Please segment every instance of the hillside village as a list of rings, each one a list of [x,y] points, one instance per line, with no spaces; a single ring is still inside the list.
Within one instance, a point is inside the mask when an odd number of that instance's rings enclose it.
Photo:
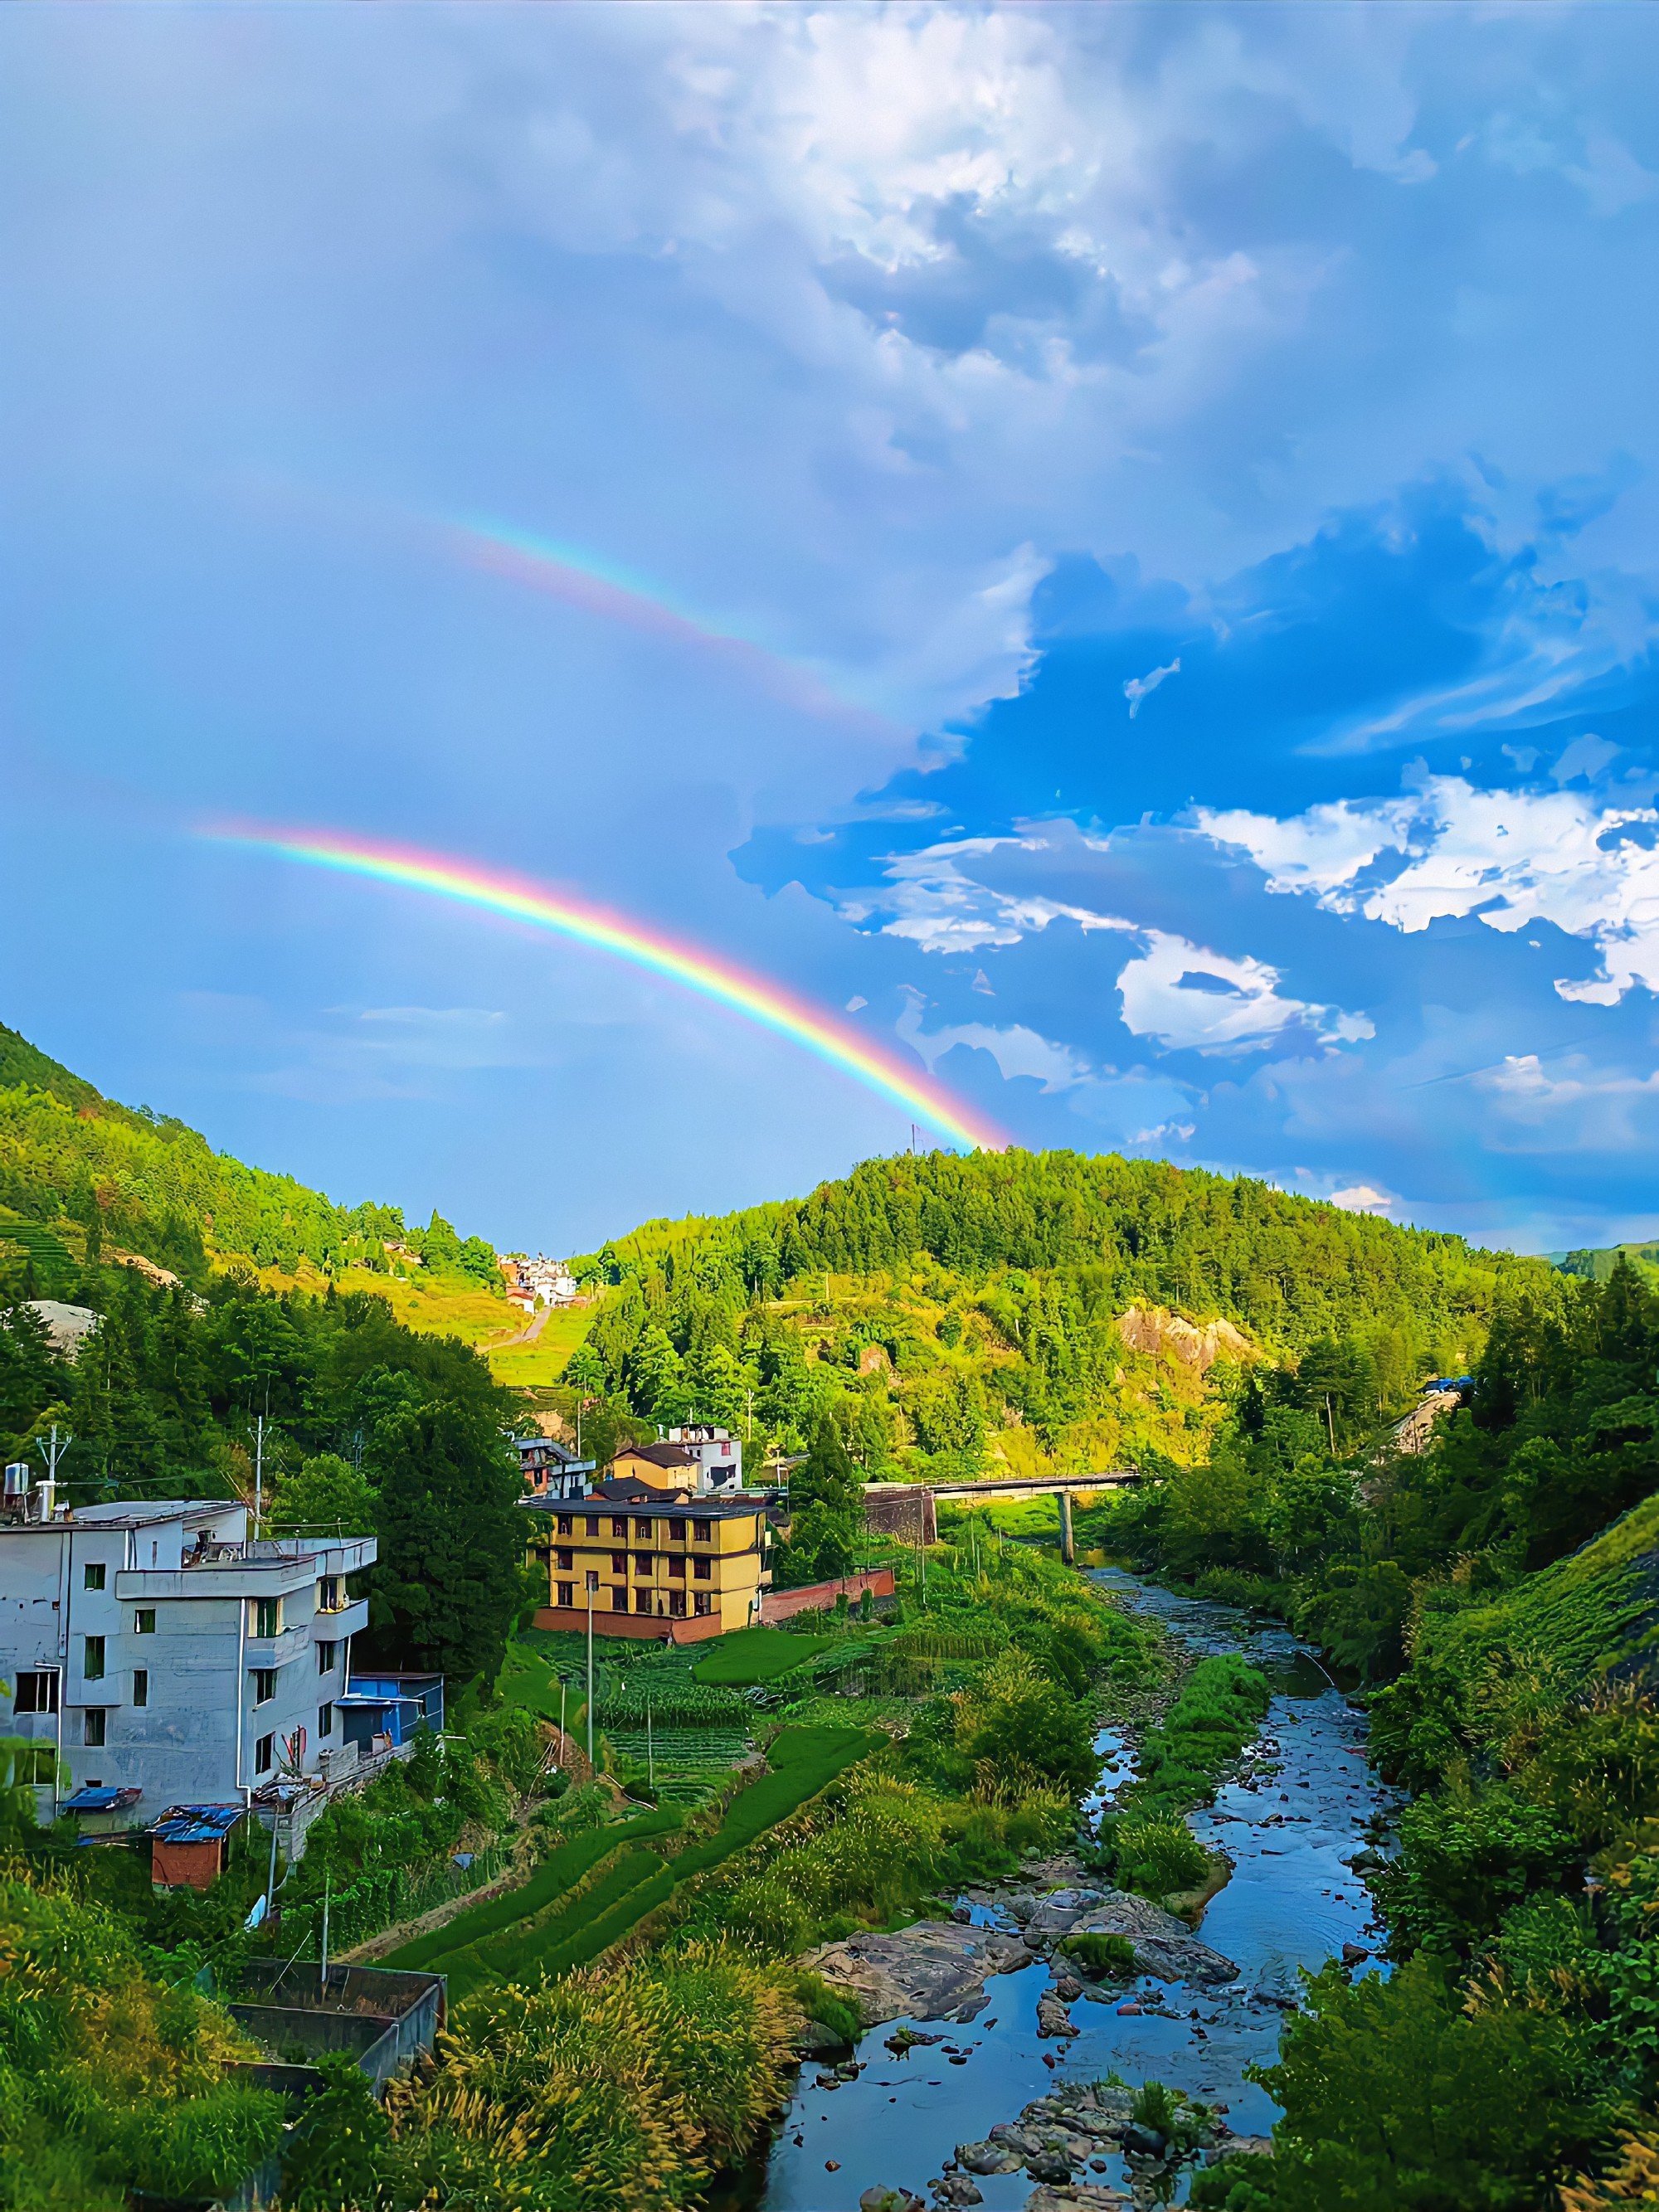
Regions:
[[[1178,2188],[1213,2212],[1323,2212],[1338,2160],[1364,2160],[1378,2101],[1412,2094],[1365,2055],[1407,2044],[1462,2081],[1492,2067],[1527,2098],[1462,2099],[1434,2123],[1515,2212],[1548,2172],[1585,2203],[1656,2130],[1635,1995],[1647,1970],[1649,1656],[1659,1307],[1632,1264],[1550,1268],[1224,1179],[1069,1154],[878,1160],[799,1201],[638,1231],[564,1267],[533,1267],[436,1224],[416,1237],[384,1207],[343,1211],[106,1101],[15,1039],[0,1100],[0,1913],[27,1988],[51,1994],[58,2040],[17,2055],[0,2148],[31,2169],[56,2159],[78,2203],[323,2206],[694,2204],[752,2156],[779,2173],[839,2173],[913,2051],[980,2081],[973,2126],[908,2109],[907,2142],[859,2184],[870,2205],[973,2205],[983,2176],[1017,2173],[1041,2212],[1151,2206]],[[1313,1979],[1297,1993],[1268,1979],[1227,1899],[1282,1893]],[[1004,2012],[1057,2073],[1053,2095],[1013,2095],[994,2026]],[[571,1327],[546,1380],[512,1380],[524,1322]],[[1273,2085],[1270,2133],[1227,2118],[1251,2068]],[[86,1982],[53,1978],[65,1943],[106,1961]],[[1297,1823],[1346,1838],[1342,1859],[1304,1853]],[[119,2022],[93,2002],[101,1972],[133,1993]],[[1098,2087],[1060,2081],[1075,2051]]]

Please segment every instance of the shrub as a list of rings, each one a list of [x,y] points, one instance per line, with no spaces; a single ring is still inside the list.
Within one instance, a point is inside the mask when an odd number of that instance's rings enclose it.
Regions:
[[[1390,1923],[1390,1948],[1400,1956],[1425,1947],[1455,1955],[1466,1955],[1480,1940],[1493,1934],[1508,1910],[1535,1892],[1559,1890],[1576,1876],[1580,1849],[1549,1808],[1533,1803],[1508,1784],[1492,1784],[1478,1790],[1455,1790],[1409,1804],[1400,1815],[1400,1855],[1372,1879]]]
[[[1088,1974],[1096,1978],[1126,1979],[1133,1977],[1137,1972],[1133,1944],[1123,1935],[1085,1931],[1064,1937],[1059,1948],[1067,1956],[1076,1960]]]
[[[1157,1899],[1195,1888],[1205,1880],[1209,1866],[1207,1856],[1184,1822],[1175,1818],[1125,1818],[1116,1823],[1114,1862],[1115,1877],[1122,1887]]]

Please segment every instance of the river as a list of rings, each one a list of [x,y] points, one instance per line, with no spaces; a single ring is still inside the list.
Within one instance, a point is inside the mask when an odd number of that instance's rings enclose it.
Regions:
[[[1191,1820],[1199,1840],[1233,1859],[1233,1876],[1205,1911],[1199,1933],[1240,1967],[1237,1980],[1219,1990],[1145,1981],[1121,2000],[1158,2002],[1164,2009],[1138,2014],[1085,2000],[1071,2008],[1080,2034],[1070,2042],[1038,2040],[1035,2006],[1051,1978],[1042,1962],[988,1982],[988,2002],[975,2022],[944,2032],[955,2063],[942,2044],[917,2047],[899,2061],[884,2048],[898,2021],[871,2029],[855,2053],[866,2070],[834,2092],[818,2088],[809,2066],[780,2126],[762,2185],[740,2200],[765,2212],[856,2212],[860,2193],[874,2184],[906,2186],[923,2197],[958,2142],[978,2138],[1065,2079],[1088,2081],[1115,2071],[1133,2086],[1154,2076],[1218,2108],[1237,2135],[1268,2133],[1276,2109],[1245,2069],[1273,2057],[1299,1969],[1376,1940],[1369,1893],[1344,1862],[1367,1844],[1388,1802],[1364,1759],[1364,1717],[1336,1687],[1312,1651],[1282,1627],[1221,1605],[1181,1596],[1115,1569],[1092,1573],[1128,1610],[1156,1620],[1200,1653],[1238,1650],[1268,1674],[1274,1693],[1250,1770]],[[1132,1776],[1133,1759],[1109,1729],[1097,1742],[1108,1764],[1093,1808],[1097,1814]],[[987,2212],[1015,2212],[1033,2187],[1024,2173],[978,2179]],[[1124,2185],[1121,2161],[1112,2158],[1101,2179]],[[907,2023],[937,2034],[941,2023]]]

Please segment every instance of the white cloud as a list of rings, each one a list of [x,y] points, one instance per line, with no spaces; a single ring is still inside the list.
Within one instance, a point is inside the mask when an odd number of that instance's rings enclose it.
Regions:
[[[925,1002],[920,992],[907,991],[908,1006],[896,1024],[897,1034],[915,1048],[932,1072],[945,1052],[960,1044],[990,1053],[1005,1079],[1024,1078],[1038,1079],[1045,1093],[1066,1091],[1086,1080],[1091,1073],[1088,1061],[1066,1046],[1051,1041],[1021,1024],[1002,1027],[980,1023],[945,1025],[930,1032],[921,1026]]]
[[[1401,1202],[1397,1195],[1367,1182],[1343,1182],[1339,1176],[1299,1168],[1296,1171],[1299,1186],[1307,1193],[1345,1211],[1387,1216]]]
[[[884,872],[891,889],[878,898],[844,902],[841,910],[848,920],[866,920],[878,908],[894,916],[882,924],[884,933],[912,942],[927,952],[955,952],[1009,945],[1062,918],[1075,921],[1084,929],[1130,930],[1134,926],[1121,919],[1040,896],[1005,891],[981,883],[963,870],[963,862],[1005,849],[1035,854],[1047,849],[1047,841],[1038,836],[1016,836],[959,839],[888,857]]]
[[[1305,1024],[1324,1042],[1357,1042],[1374,1034],[1369,1019],[1280,994],[1279,969],[1250,956],[1237,958],[1207,951],[1179,936],[1155,929],[1144,932],[1147,949],[1124,967],[1118,978],[1124,1024],[1134,1033],[1171,1048],[1211,1052],[1247,1050],[1265,1045],[1289,1027]]]
[[[1178,655],[1168,665],[1156,667],[1143,677],[1126,680],[1122,686],[1123,695],[1128,702],[1129,720],[1133,720],[1144,699],[1157,689],[1170,677],[1180,672],[1182,664]]]
[[[1595,944],[1602,958],[1601,973],[1589,980],[1558,979],[1554,988],[1565,999],[1610,1006],[1638,983],[1659,993],[1659,812],[1650,805],[1611,806],[1583,792],[1480,790],[1461,777],[1435,777],[1412,798],[1322,805],[1286,820],[1245,812],[1199,812],[1197,826],[1217,842],[1246,848],[1267,873],[1270,890],[1312,894],[1329,911],[1361,914],[1411,934],[1437,919],[1476,914],[1488,926],[1507,935],[1542,921]],[[1383,864],[1386,854],[1400,854],[1404,865]]]

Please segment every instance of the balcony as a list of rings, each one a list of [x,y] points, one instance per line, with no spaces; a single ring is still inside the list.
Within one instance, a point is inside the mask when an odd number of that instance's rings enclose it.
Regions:
[[[368,1601],[364,1597],[348,1601],[332,1610],[318,1610],[313,1618],[312,1627],[316,1640],[342,1641],[367,1629],[368,1616]]]
[[[114,1591],[118,1601],[148,1603],[175,1598],[274,1598],[300,1592],[327,1575],[343,1578],[374,1564],[378,1544],[373,1537],[343,1538],[335,1532],[300,1532],[278,1538],[207,1543],[185,1553],[179,1568],[117,1569]]]
[[[247,1636],[245,1643],[243,1664],[248,1668],[281,1668],[310,1651],[313,1641],[309,1621],[284,1630],[274,1637]]]

